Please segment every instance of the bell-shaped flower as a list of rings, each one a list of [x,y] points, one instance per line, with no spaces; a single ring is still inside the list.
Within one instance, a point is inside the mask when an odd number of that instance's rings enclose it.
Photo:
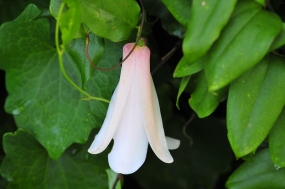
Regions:
[[[180,145],[180,141],[169,137],[165,137],[158,99],[150,72],[150,51],[148,47],[144,46],[143,47],[137,46],[127,60],[123,63],[119,82],[114,92],[109,105],[106,117],[100,131],[96,136],[88,152],[92,154],[98,154],[105,150],[109,143],[114,139],[114,144],[112,149],[108,156],[109,165],[114,172],[125,174],[130,174],[139,169],[146,159],[148,144],[149,143],[154,152],[160,160],[166,163],[172,163],[173,159],[168,149],[176,149]],[[127,56],[133,47],[134,43],[129,43],[124,46],[123,51],[123,57]]]

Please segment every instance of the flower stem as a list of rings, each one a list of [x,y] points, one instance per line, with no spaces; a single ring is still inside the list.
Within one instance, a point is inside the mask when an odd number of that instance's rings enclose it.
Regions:
[[[101,101],[108,103],[109,103],[109,100],[102,98],[98,97],[94,97],[90,95],[90,94],[83,90],[77,85],[73,82],[67,74],[64,67],[63,60],[63,54],[65,50],[65,48],[64,46],[59,44],[59,24],[62,12],[64,8],[65,4],[66,3],[62,2],[58,15],[57,22],[56,21],[55,38],[56,47],[57,51],[59,60],[60,69],[63,75],[70,84],[76,89],[83,94],[87,96],[87,98],[83,98],[82,100],[92,100],[90,99]]]

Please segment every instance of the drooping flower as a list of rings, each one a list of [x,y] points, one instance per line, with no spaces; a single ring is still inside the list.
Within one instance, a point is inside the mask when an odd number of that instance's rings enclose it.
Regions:
[[[139,169],[146,159],[148,144],[149,143],[154,152],[161,161],[168,163],[173,162],[173,159],[168,149],[176,149],[180,145],[180,141],[169,137],[165,137],[158,99],[150,72],[150,51],[148,47],[144,46],[143,47],[137,46],[127,60],[123,63],[119,82],[114,92],[109,105],[106,117],[100,131],[96,136],[88,152],[92,154],[98,154],[105,150],[109,143],[114,139],[114,144],[112,149],[108,156],[109,164],[113,171],[124,174],[130,174]],[[124,46],[123,51],[123,57],[127,56],[133,47],[134,43],[129,43]]]

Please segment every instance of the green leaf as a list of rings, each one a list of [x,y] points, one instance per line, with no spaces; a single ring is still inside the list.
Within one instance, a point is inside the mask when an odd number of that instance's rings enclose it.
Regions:
[[[193,145],[191,145],[188,138],[181,132],[181,128],[187,120],[181,118],[181,116],[175,116],[168,120],[164,127],[166,135],[179,139],[182,142],[178,149],[170,151],[174,161],[172,164],[167,164],[158,159],[151,149],[148,152],[148,156],[143,166],[133,175],[140,184],[141,188],[154,189],[192,189],[205,188],[210,189],[215,187],[219,175],[224,174],[229,171],[232,160],[234,159],[226,136],[226,130],[225,123],[221,120],[209,117],[202,119],[194,119],[189,125],[186,132],[188,133],[193,141]]]
[[[0,25],[5,22],[10,21],[16,18],[25,8],[28,4],[36,4],[40,9],[44,9],[48,8],[50,0],[6,0],[2,1],[4,0],[0,1]]]
[[[94,67],[90,64],[86,56],[85,49],[85,42],[86,44],[85,38],[81,38],[79,39],[75,39],[70,42],[67,46],[67,51],[73,59],[77,64],[80,70],[82,78],[82,86],[84,86],[84,84],[92,75],[94,71]],[[101,38],[91,33],[89,36],[90,40],[89,46],[88,49],[89,55],[92,61],[96,66],[98,62],[99,62],[103,54],[104,50],[104,40]]]
[[[169,0],[162,0],[163,3],[171,13],[178,22],[184,26],[187,27],[187,24],[190,17],[190,10],[192,2],[192,0],[175,0],[177,1]]]
[[[1,166],[1,173],[9,182],[8,189],[25,189],[29,188],[36,189],[77,189],[81,188],[88,189],[96,188],[97,189],[108,189],[108,181],[105,171],[108,166],[107,159],[107,154],[105,153],[98,155],[90,155],[87,151],[91,141],[90,141],[84,145],[74,145],[67,149],[60,159],[56,160],[57,161],[51,159],[45,149],[27,132],[21,129],[14,133],[8,133],[4,135],[3,142],[6,156]]]
[[[257,155],[253,157],[254,161],[252,162],[245,162],[231,175],[226,184],[226,188],[231,189],[280,189],[285,188],[285,184],[284,180],[285,174],[285,169],[276,170],[273,165],[272,160],[271,162],[269,151],[268,149],[263,149],[265,150],[260,151]]]
[[[256,2],[265,7],[266,5],[266,4],[265,0],[255,0]]]
[[[220,37],[210,50],[210,56],[205,66],[205,72],[210,91],[215,91],[227,85],[243,73],[251,68],[263,58],[268,51],[275,38],[279,33],[282,25],[279,17],[274,13],[263,10],[261,6],[254,1],[242,0],[237,3],[236,8],[229,22],[222,32]]]
[[[191,97],[189,100],[189,104],[192,109],[196,112],[199,118],[203,118],[209,116],[218,106],[227,91],[227,87],[218,90],[213,93],[208,91],[208,87],[204,72],[200,72],[198,75],[196,88],[195,89],[191,95]]]
[[[169,13],[162,18],[161,19],[161,24],[164,30],[168,32],[171,35],[175,36],[179,38],[183,38],[186,32],[186,28],[179,23],[178,24],[177,20]]]
[[[279,116],[279,117],[272,128],[270,133],[269,136],[269,146],[271,158],[277,168],[280,168],[285,167],[285,108],[283,108],[283,110]]]
[[[50,0],[50,4],[49,8],[52,15],[57,19],[59,12],[60,7],[63,0]]]
[[[273,55],[271,55],[266,57],[257,65],[249,71],[244,74],[230,85],[227,108],[227,117],[228,137],[236,157],[239,158],[248,154],[255,150],[262,142],[268,134],[273,125],[277,119],[285,103],[285,91],[281,90],[285,84],[285,66],[283,58]]]
[[[60,15],[59,24],[61,31],[62,35],[61,39],[62,38],[63,45],[66,45],[73,39],[80,27],[81,17],[81,9],[80,4],[78,0],[66,0],[64,1],[68,7],[67,10]]]
[[[111,0],[98,1],[86,0],[80,0],[81,21],[84,24],[94,33],[98,36],[116,42],[124,40],[128,38],[132,30],[137,26],[139,18],[140,10],[138,3],[134,0],[119,0],[115,1]],[[53,15],[57,18],[58,11],[62,0],[51,0],[50,9]]]
[[[189,64],[185,58],[184,55],[180,60],[176,67],[176,68],[173,74],[173,77],[182,77],[186,76],[191,75],[200,71],[203,69],[204,62],[204,58],[199,59],[198,61],[192,64]]]
[[[106,172],[108,176],[108,183],[109,189],[113,189],[113,186],[116,181],[116,179],[118,175],[118,174],[113,171],[114,170],[108,169],[107,168]],[[117,189],[121,189],[121,184],[120,179],[117,183],[116,187],[114,188]]]
[[[181,83],[180,84],[178,93],[176,101],[176,106],[180,111],[179,103],[179,99],[182,93],[185,89],[189,81],[191,76],[185,76],[187,77],[183,77],[181,80]]]
[[[94,33],[98,36],[108,39],[112,41],[116,42],[124,40],[128,38],[132,30],[137,26],[139,17],[140,9],[138,3],[134,0],[115,0],[117,1],[111,0],[97,1],[87,0],[81,0],[82,12],[82,23],[86,24],[90,29]]]
[[[186,30],[186,28],[178,22],[168,10],[161,0],[143,0],[146,12],[150,15],[161,19],[161,24],[164,29],[165,30],[171,35],[181,38],[183,38],[185,34]]]
[[[185,57],[190,64],[195,62],[201,58],[210,48],[214,42],[219,36],[221,31],[228,21],[237,1],[238,0],[213,0],[209,1],[199,0],[194,0],[190,12],[190,18],[188,23],[187,32],[183,42],[183,50]]]
[[[5,108],[7,112],[13,114],[19,128],[23,128],[28,131],[47,149],[50,156],[54,159],[59,158],[66,148],[75,142],[80,143],[86,142],[92,128],[101,126],[103,120],[107,109],[107,104],[99,101],[81,101],[82,95],[68,83],[61,73],[59,67],[58,59],[56,51],[50,43],[49,22],[45,19],[30,20],[39,14],[39,10],[33,5],[29,5],[21,15],[15,20],[11,22],[3,24],[0,29],[0,67],[6,71],[6,86],[9,94],[6,100]],[[120,70],[118,69],[108,72],[95,72],[85,85],[85,89],[94,96],[99,96],[108,99],[111,95],[118,80]],[[113,43],[106,41],[105,50],[103,56],[98,65],[104,67],[110,67],[118,63],[122,52],[122,45]],[[76,64],[67,52],[64,57],[65,68],[67,73],[75,83],[81,86],[81,76]]]
[[[277,36],[272,43],[270,47],[269,52],[275,50],[279,48],[285,44],[285,24],[283,23],[282,22],[282,27],[281,32]]]

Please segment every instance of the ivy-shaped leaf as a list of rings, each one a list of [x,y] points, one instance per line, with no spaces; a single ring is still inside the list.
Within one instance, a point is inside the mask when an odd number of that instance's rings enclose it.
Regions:
[[[225,86],[258,63],[266,54],[275,38],[279,33],[281,29],[282,23],[279,17],[275,14],[262,9],[262,6],[254,1],[240,0],[237,5],[229,22],[223,30],[219,38],[208,53],[210,54],[209,58],[205,65],[205,73],[209,86],[209,91],[215,91]]]
[[[92,75],[94,71],[94,68],[90,63],[87,58],[85,50],[85,45],[86,41],[85,38],[79,38],[71,41],[67,46],[67,51],[73,59],[77,64],[80,70],[82,78],[82,86],[84,86],[84,84]],[[89,36],[90,42],[88,49],[88,53],[92,61],[96,66],[102,57],[104,50],[104,42],[103,38],[98,37],[95,35],[91,33]]]
[[[270,158],[269,149],[265,149],[260,151],[257,155],[253,157],[253,162],[245,162],[231,175],[226,184],[226,188],[231,189],[280,189],[285,188],[285,184],[284,180],[285,176],[285,169],[276,170]]]
[[[97,101],[82,101],[80,93],[71,86],[62,75],[60,71],[57,54],[55,49],[50,43],[49,22],[45,19],[30,20],[39,14],[39,10],[33,5],[29,5],[21,15],[15,20],[11,22],[3,24],[0,29],[0,67],[6,71],[6,84],[9,95],[6,101],[5,108],[8,113],[13,113],[18,127],[23,128],[31,133],[47,150],[49,154],[53,159],[57,159],[72,143],[85,143],[93,127],[100,127],[105,115],[108,104]],[[109,99],[118,80],[120,70],[117,69],[109,72],[95,72],[85,85],[85,89],[91,94]],[[116,44],[106,41],[105,53],[98,65],[109,67],[118,63],[121,56],[122,48],[122,44]],[[72,59],[68,53],[65,53],[63,59],[67,73],[75,83],[81,86],[81,76],[76,64]]]
[[[116,42],[124,40],[128,38],[132,30],[137,26],[139,18],[140,8],[138,4],[135,0],[119,0],[115,1],[111,0],[98,1],[86,0],[79,0],[78,3],[78,7],[73,7],[80,11],[81,18],[81,22],[87,26],[91,31],[93,33],[100,37],[108,39],[112,41]],[[58,11],[62,0],[51,0],[50,9],[51,12],[56,19],[58,16]],[[78,19],[73,17],[69,19]]]
[[[273,55],[271,55],[264,58],[260,63],[244,74],[230,85],[227,107],[227,117],[228,137],[233,150],[237,158],[239,158],[248,154],[255,150],[262,142],[268,134],[273,125],[281,112],[285,103],[285,90],[279,90],[285,86],[285,64],[283,58]]]
[[[6,156],[1,166],[1,173],[9,182],[8,189],[25,189],[29,188],[36,189],[80,189],[78,188],[90,189],[94,188],[99,189],[108,189],[108,179],[105,170],[109,167],[107,162],[106,153],[94,156],[89,154],[87,150],[92,141],[90,141],[84,145],[74,145],[67,149],[60,159],[56,160],[52,160],[49,156],[44,147],[43,147],[27,132],[21,129],[14,134],[10,133],[4,134],[3,143]]]

